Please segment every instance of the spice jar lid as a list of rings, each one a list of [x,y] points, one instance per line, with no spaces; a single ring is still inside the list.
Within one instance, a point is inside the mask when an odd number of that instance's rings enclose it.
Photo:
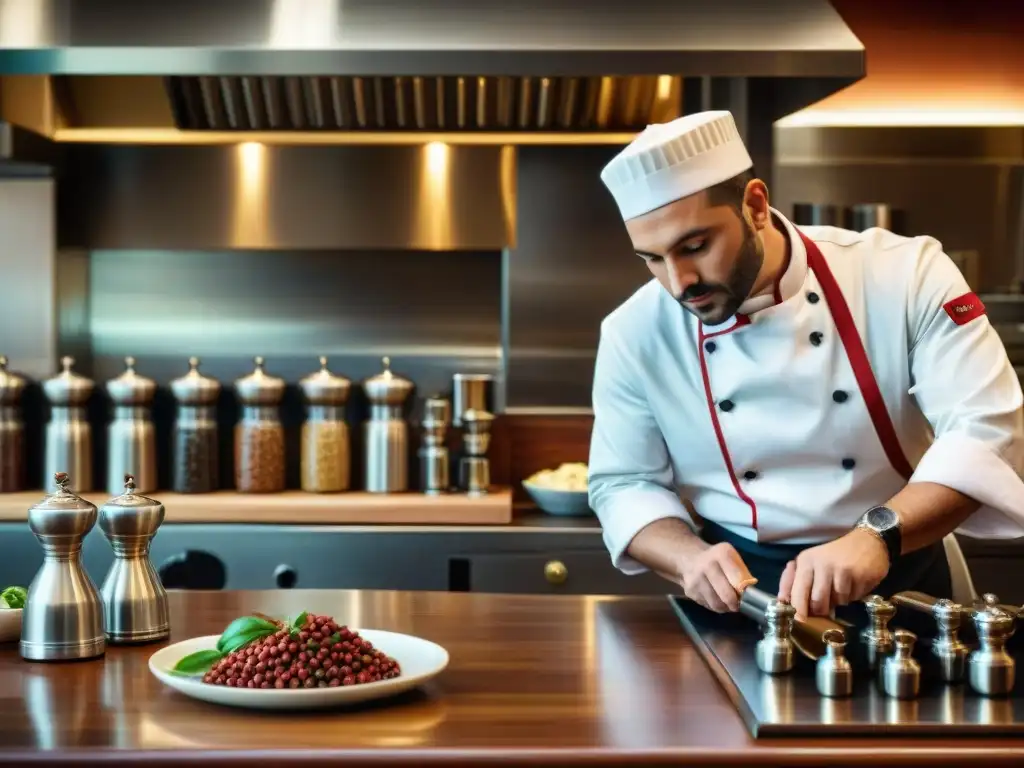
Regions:
[[[390,369],[390,357],[382,357],[383,371],[363,381],[363,388],[371,403],[382,405],[397,405],[403,403],[413,389],[413,383],[407,379],[393,373]]]
[[[215,403],[219,397],[221,386],[220,381],[199,372],[200,359],[192,356],[189,360],[189,369],[188,373],[172,381],[170,387],[175,398],[179,403],[187,405],[206,405]]]
[[[30,508],[28,512],[28,521],[30,529],[38,536],[53,537],[84,536],[95,524],[97,517],[97,507],[69,490],[70,479],[67,473],[59,472],[54,475],[57,491]]]
[[[152,401],[156,388],[155,381],[136,372],[135,367],[136,359],[129,355],[125,360],[125,370],[122,374],[106,383],[106,389],[115,405],[125,406],[144,405],[148,404]]]
[[[254,360],[255,370],[250,374],[237,380],[234,385],[236,393],[244,405],[275,405],[279,403],[284,394],[285,384],[283,379],[266,373],[264,369],[265,362],[263,357],[257,356]]]
[[[83,405],[91,396],[95,386],[93,381],[72,371],[75,361],[73,357],[66,356],[61,359],[62,372],[46,380],[43,384],[45,394],[52,405]]]
[[[351,388],[350,380],[342,376],[334,374],[328,370],[328,359],[322,355],[319,360],[321,366],[320,370],[307,376],[300,381],[299,385],[310,404],[335,405],[343,405],[347,402]]]
[[[8,359],[5,355],[0,355],[0,404],[7,405],[12,405],[19,401],[25,386],[25,379],[13,373],[8,370]]]
[[[152,536],[163,522],[165,513],[164,505],[148,497],[135,493],[135,483],[133,475],[125,475],[125,493],[107,501],[99,509],[99,525],[104,534],[109,538]]]

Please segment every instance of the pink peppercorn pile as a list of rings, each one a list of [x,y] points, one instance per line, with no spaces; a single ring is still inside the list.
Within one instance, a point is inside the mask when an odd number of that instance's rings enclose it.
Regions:
[[[257,640],[218,661],[203,677],[203,683],[233,687],[271,689],[319,688],[356,685],[395,678],[401,674],[398,663],[373,647],[371,643],[346,627],[337,625],[330,617],[308,615],[305,623],[299,630],[284,628],[273,634]]]

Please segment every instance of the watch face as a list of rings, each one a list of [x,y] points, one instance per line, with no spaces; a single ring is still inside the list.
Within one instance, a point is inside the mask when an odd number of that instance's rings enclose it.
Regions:
[[[871,527],[877,530],[882,531],[893,527],[898,524],[898,519],[894,511],[886,507],[875,507],[867,512],[865,516],[865,522]]]

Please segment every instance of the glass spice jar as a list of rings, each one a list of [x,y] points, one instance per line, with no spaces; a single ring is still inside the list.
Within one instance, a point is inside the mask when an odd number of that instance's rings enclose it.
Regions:
[[[170,387],[179,407],[173,433],[173,490],[178,493],[208,493],[219,489],[219,433],[216,416],[216,404],[220,396],[221,386],[218,381],[199,372],[200,359],[192,356],[189,360],[189,371],[184,375],[172,381]]]
[[[270,493],[284,491],[286,483],[284,433],[279,414],[279,409],[285,386],[285,380],[265,373],[263,357],[255,357],[255,371],[235,382],[235,390],[243,409],[241,419],[235,429],[235,478],[237,490],[244,493]]]
[[[347,491],[350,486],[351,461],[349,428],[345,418],[345,408],[351,389],[351,381],[328,370],[326,357],[320,357],[320,370],[300,380],[300,386],[308,402],[308,416],[302,427],[301,444],[301,487],[305,492],[324,493]]]
[[[24,481],[24,426],[20,411],[20,402],[25,384],[25,379],[8,371],[8,358],[0,354],[0,493],[23,491]]]

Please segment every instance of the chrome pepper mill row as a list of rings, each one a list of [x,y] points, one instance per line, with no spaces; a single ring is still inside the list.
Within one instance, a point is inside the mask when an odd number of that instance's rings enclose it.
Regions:
[[[20,654],[29,661],[61,661],[84,660],[103,656],[107,644],[152,642],[164,639],[170,635],[167,595],[149,558],[150,543],[165,518],[164,505],[136,493],[134,477],[124,476],[125,493],[108,501],[99,508],[69,490],[71,479],[67,473],[57,472],[53,478],[58,491],[28,510],[28,525],[43,547],[44,562],[29,588],[24,610]],[[81,555],[83,540],[97,523],[114,550],[115,560],[98,591],[82,564]]]

